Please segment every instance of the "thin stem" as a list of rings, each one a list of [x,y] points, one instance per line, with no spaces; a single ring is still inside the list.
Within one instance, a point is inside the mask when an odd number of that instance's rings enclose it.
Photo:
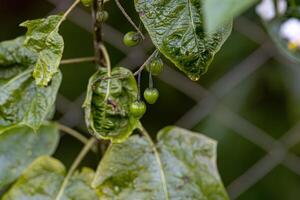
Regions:
[[[279,16],[280,12],[279,14],[278,5],[278,1],[277,0],[273,0],[273,2],[275,10],[276,16]]]
[[[121,11],[125,17],[129,22],[136,30],[141,36],[144,41],[145,37],[141,31],[133,21],[129,15],[127,14],[125,10],[120,3],[119,0],[115,0],[115,2],[118,7]]]
[[[89,139],[84,136],[77,131],[69,127],[59,123],[58,126],[59,130],[70,135],[71,136],[75,138],[84,144],[87,144],[89,140]],[[93,152],[97,153],[97,148],[95,147],[96,148],[92,148]]]
[[[149,88],[152,89],[153,87],[153,81],[152,74],[153,73],[149,72]]]
[[[57,29],[61,24],[67,17],[70,13],[77,5],[79,2],[80,4],[80,0],[76,0],[65,12],[62,17],[62,18],[58,23],[56,26]]]
[[[163,170],[163,167],[160,156],[155,144],[154,143],[148,132],[146,130],[142,125],[141,123],[139,126],[139,129],[142,134],[148,141],[151,144],[153,152],[154,152],[156,159],[160,169],[160,173],[163,187],[163,189],[165,192],[165,199],[168,200],[169,200],[169,196],[167,187],[166,178],[165,174]]]
[[[102,43],[100,46],[100,48],[101,50],[104,57],[104,58],[106,65],[108,73],[108,77],[111,77],[111,63],[109,55],[106,48]]]
[[[138,75],[139,73],[143,71],[147,64],[157,55],[158,51],[157,48],[149,57],[143,64],[134,74],[134,76]]]
[[[83,159],[96,142],[97,140],[95,138],[91,138],[88,142],[83,148],[71,166],[70,169],[65,177],[60,189],[57,196],[56,196],[55,200],[60,200],[68,183],[69,180],[73,174],[76,169],[82,161]]]
[[[64,65],[65,64],[73,64],[87,62],[92,62],[96,61],[96,57],[83,57],[81,58],[74,58],[62,60],[60,64]]]

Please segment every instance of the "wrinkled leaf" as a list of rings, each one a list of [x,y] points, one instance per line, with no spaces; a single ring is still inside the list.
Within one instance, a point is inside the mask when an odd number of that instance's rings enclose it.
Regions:
[[[37,53],[37,57],[34,70],[33,75],[36,80],[37,85],[44,86],[48,85],[54,75],[59,71],[58,68],[61,60],[64,47],[64,42],[62,36],[58,33],[59,25],[62,19],[62,15],[52,15],[47,18],[41,19],[32,20],[23,22],[20,26],[27,27],[28,30],[26,34],[25,46]]]
[[[175,200],[229,200],[217,171],[216,162],[216,142],[202,135],[193,133],[183,129],[175,127],[167,127],[159,131],[155,148],[146,138],[138,136],[132,136],[125,142],[121,144],[114,144],[108,149],[97,170],[92,186],[98,189],[101,200],[124,199],[157,199],[162,200],[166,199]],[[153,148],[157,149],[159,155],[155,154]]]
[[[137,85],[134,77],[131,71],[125,68],[117,67],[112,69],[112,78],[107,80],[107,69],[102,68],[91,77],[89,83],[87,91],[87,96],[83,106],[85,110],[85,120],[90,133],[101,139],[109,139],[115,142],[122,142],[129,136],[136,127],[138,120],[130,114],[129,109],[130,105],[137,97]],[[110,86],[109,93],[108,90],[108,85]]]
[[[21,172],[26,168],[38,157],[42,155],[51,155],[55,150],[59,140],[59,133],[56,124],[48,124],[41,126],[41,127],[36,134],[31,128],[27,127],[18,127],[7,131],[0,135],[0,189],[9,184],[13,182],[16,178],[20,176]]]
[[[257,0],[220,0],[204,0],[203,2],[204,12],[205,28],[208,33],[214,32],[215,31],[224,24],[231,20],[249,8],[257,2],[259,1]]]
[[[50,157],[40,157],[28,168],[24,172],[18,180],[12,187],[4,196],[2,200],[55,200],[58,194],[66,174],[66,170],[62,163],[55,159]],[[73,175],[68,183],[60,200],[100,200],[97,196],[96,191],[90,187],[90,183],[94,175],[93,170],[87,168],[83,168],[81,172],[77,172]]]
[[[0,134],[4,131],[15,126],[22,125],[26,125],[36,130],[49,116],[50,113],[52,112],[58,90],[61,82],[61,74],[57,73],[54,77],[50,85],[46,87],[41,87],[36,85],[34,80],[31,75],[32,73],[32,69],[21,66],[10,66],[6,67],[0,67],[0,72]]]
[[[202,1],[198,0],[172,0],[168,1],[160,0],[135,0],[135,5],[140,17],[149,33],[154,45],[170,60],[192,80],[198,80],[200,76],[206,72],[215,54],[216,54],[231,32],[231,23],[227,24],[211,35],[206,35],[204,29],[202,7]]]
[[[289,41],[288,41],[280,36],[280,28],[283,23],[287,20],[292,17],[288,14],[287,15],[278,17],[268,22],[263,22],[269,34],[281,53],[291,60],[297,63],[300,63],[300,50],[299,48],[293,49],[289,49]],[[300,9],[300,8],[298,8],[297,11],[298,14]],[[289,13],[292,11],[290,11],[286,12]],[[300,16],[297,17],[300,18]]]
[[[6,41],[0,43],[0,68],[1,66],[5,66],[23,63],[25,65],[30,65],[34,63],[36,59],[36,54],[27,48],[23,46],[24,41],[25,37],[22,36],[15,39]]]

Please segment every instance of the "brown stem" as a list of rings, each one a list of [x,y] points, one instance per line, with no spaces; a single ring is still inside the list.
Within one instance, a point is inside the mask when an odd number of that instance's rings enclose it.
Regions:
[[[101,22],[97,21],[96,17],[97,13],[98,12],[102,12],[104,9],[104,0],[94,0],[93,3],[92,10],[93,28],[94,44],[95,54],[97,65],[98,63],[100,67],[106,67],[106,64],[103,53],[101,49],[101,46],[103,46],[102,33],[102,26]]]

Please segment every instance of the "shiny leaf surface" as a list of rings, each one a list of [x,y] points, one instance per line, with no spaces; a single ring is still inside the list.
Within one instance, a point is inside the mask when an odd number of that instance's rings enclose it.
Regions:
[[[202,1],[198,0],[172,0],[168,1],[160,0],[135,0],[135,6],[138,13],[146,28],[147,29],[154,44],[159,50],[192,80],[198,80],[200,76],[206,72],[215,54],[216,54],[231,32],[231,24],[227,24],[211,35],[206,35],[204,29],[202,7]]]
[[[35,133],[31,128],[27,127],[18,127],[7,131],[0,135],[0,189],[9,184],[13,182],[16,178],[20,176],[21,172],[25,169],[38,157],[44,155],[51,155],[55,150],[59,140],[59,133],[56,124],[45,124]]]
[[[87,92],[87,96],[84,105],[86,123],[90,132],[97,137],[103,139],[109,139],[115,142],[122,142],[129,136],[136,127],[138,120],[130,114],[129,109],[131,103],[137,99],[137,85],[134,77],[131,71],[125,68],[117,67],[112,69],[112,78],[108,80],[106,69],[101,69],[93,75],[90,79]]]
[[[24,172],[18,180],[12,187],[4,196],[1,200],[58,200],[56,198],[59,192],[61,186],[66,174],[66,170],[62,163],[57,160],[53,158],[47,157],[40,157],[28,168]],[[77,172],[72,176],[65,189],[61,200],[98,200],[98,198],[95,190],[90,187],[90,183],[94,175],[93,170],[87,168],[83,168],[81,172]]]
[[[33,75],[36,80],[36,83],[41,86],[47,86],[51,80],[54,74],[58,73],[58,69],[61,59],[64,47],[64,42],[62,36],[58,32],[59,24],[62,20],[62,16],[58,15],[52,15],[47,18],[43,19],[30,20],[24,22],[19,26],[25,27],[29,30],[26,32],[25,46],[37,53],[37,58],[35,64]]]
[[[138,136],[132,136],[125,142],[121,144],[114,144],[108,149],[97,170],[95,178],[92,186],[98,188],[101,200],[146,199],[193,200],[227,200],[229,199],[224,188],[216,166],[216,142],[200,134],[193,133],[187,130],[175,127],[167,127],[158,132],[157,143],[154,147],[146,138]],[[156,148],[157,155],[153,148]]]

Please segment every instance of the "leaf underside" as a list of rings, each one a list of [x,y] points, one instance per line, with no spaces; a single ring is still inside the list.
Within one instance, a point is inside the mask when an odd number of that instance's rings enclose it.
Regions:
[[[189,131],[175,127],[166,127],[158,133],[157,142],[156,147],[163,167],[161,168],[153,151],[153,146],[144,137],[136,136],[132,136],[125,142],[121,144],[114,144],[108,149],[97,170],[95,178],[92,185],[99,190],[100,199],[105,200],[120,199],[133,199],[144,200],[157,199],[161,200],[165,199],[176,200],[229,200],[218,173],[216,165],[216,142],[202,135],[193,133]],[[166,184],[167,191],[164,190],[164,184]]]
[[[213,58],[230,34],[232,27],[231,23],[227,24],[211,35],[206,35],[204,29],[202,6],[202,0],[171,0],[167,1],[163,0],[135,0],[135,7],[155,46],[159,49],[161,53],[171,61],[192,80],[198,80],[200,76],[206,72]]]
[[[97,137],[103,139],[109,139],[115,142],[121,142],[127,139],[127,138],[137,126],[138,121],[139,120],[130,115],[129,109],[130,105],[137,97],[137,85],[132,72],[125,68],[117,67],[112,69],[112,78],[107,80],[107,73],[106,69],[101,69],[93,75],[90,79],[87,91],[87,96],[84,105],[86,123],[90,132]],[[107,96],[108,85],[110,86],[109,92]]]
[[[55,200],[60,190],[66,174],[66,170],[62,163],[55,159],[47,156],[44,156],[39,158],[30,166],[26,169],[18,180],[4,196],[1,200],[15,200],[19,199],[26,200]],[[61,200],[99,200],[99,199],[95,190],[91,188],[90,184],[92,179],[94,175],[94,171],[88,168],[84,168],[79,172],[77,172],[72,176],[64,190]]]
[[[13,182],[16,178],[20,176],[21,172],[25,169],[38,157],[44,155],[51,155],[55,150],[59,140],[59,135],[57,126],[54,124],[45,124],[35,133],[31,128],[27,127],[18,127],[7,131],[0,135],[0,190],[5,186]]]

